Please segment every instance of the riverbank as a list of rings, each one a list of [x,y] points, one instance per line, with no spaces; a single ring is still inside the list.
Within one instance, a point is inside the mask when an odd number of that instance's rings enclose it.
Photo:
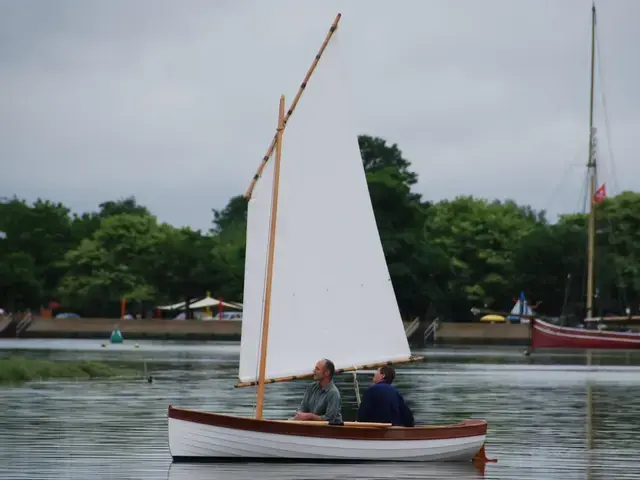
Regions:
[[[233,320],[217,320],[207,321],[163,319],[125,319],[127,320],[104,318],[48,318],[36,317],[25,331],[21,334],[21,338],[68,338],[99,339],[108,340],[113,329],[117,325],[125,340],[183,340],[216,341],[222,340],[239,341],[241,333],[241,322]]]
[[[242,322],[235,320],[213,320],[209,321],[162,319],[130,319],[124,320],[108,318],[50,318],[34,317],[30,324],[20,334],[20,338],[97,339],[108,341],[113,328],[117,325],[126,340],[184,340],[207,341],[239,341],[241,336]],[[491,324],[476,322],[471,323],[439,322],[434,334],[427,339],[428,343],[451,345],[461,344],[470,345],[527,345],[529,341],[529,324]],[[424,332],[429,327],[429,323],[422,323],[410,337],[411,343],[421,345],[424,341]]]
[[[39,360],[23,357],[10,357],[0,359],[0,385],[22,383],[30,381],[54,379],[66,379],[87,380],[99,378],[106,378],[123,377],[130,378],[143,375],[142,373],[131,367],[111,365],[99,362],[80,361],[76,362],[57,362],[45,360]]]

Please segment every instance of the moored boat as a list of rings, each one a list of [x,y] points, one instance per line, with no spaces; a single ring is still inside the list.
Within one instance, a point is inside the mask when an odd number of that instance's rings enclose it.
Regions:
[[[589,145],[587,163],[588,194],[587,241],[587,275],[585,289],[586,296],[584,310],[584,316],[578,326],[565,326],[546,321],[552,318],[539,315],[530,308],[521,308],[519,313],[515,307],[511,312],[496,312],[492,310],[476,308],[471,308],[472,314],[510,315],[506,318],[519,318],[521,322],[530,322],[530,354],[532,350],[553,348],[568,349],[640,349],[640,331],[631,331],[631,325],[640,323],[640,316],[631,314],[630,306],[625,307],[626,315],[612,316],[608,314],[604,316],[596,316],[596,307],[595,302],[598,298],[595,277],[597,271],[595,262],[598,206],[606,201],[606,184],[602,183],[598,188],[597,155],[597,146],[596,129],[594,125],[594,101],[596,61],[596,11],[595,3],[592,7],[591,30],[591,65],[590,92]],[[576,315],[565,315],[563,306],[563,315],[555,318],[567,323],[576,323]],[[606,312],[601,303],[598,309]],[[524,292],[521,297],[524,304]]]
[[[533,350],[549,348],[584,349],[640,349],[640,332],[622,332],[560,326],[535,318],[531,318],[531,346]]]

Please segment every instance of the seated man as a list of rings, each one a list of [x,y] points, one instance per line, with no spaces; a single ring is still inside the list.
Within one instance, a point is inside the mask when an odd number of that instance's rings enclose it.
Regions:
[[[394,426],[400,426],[411,427],[415,426],[414,418],[411,411],[405,403],[401,394],[392,384],[395,374],[395,370],[390,366],[382,366],[376,372],[373,379],[374,383],[365,392],[358,410],[357,417],[357,422],[369,422],[390,423]]]
[[[327,421],[331,424],[343,424],[341,412],[341,397],[339,391],[332,381],[335,371],[335,366],[329,359],[323,359],[317,362],[314,371],[314,382],[307,389],[295,416],[295,420],[306,420]]]

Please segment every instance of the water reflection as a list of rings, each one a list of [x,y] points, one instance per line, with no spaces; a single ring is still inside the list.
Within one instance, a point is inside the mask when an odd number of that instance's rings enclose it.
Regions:
[[[476,480],[485,477],[473,465],[443,464],[434,463],[427,466],[423,464],[383,463],[352,464],[335,466],[324,464],[285,464],[257,463],[246,465],[235,464],[205,465],[171,464],[168,476],[168,480],[246,480],[252,479],[269,480],[289,480],[300,479],[313,480],[346,479],[363,479],[367,478],[403,480],[407,479]]]
[[[594,355],[590,366],[583,355],[575,354],[523,357],[519,349],[431,350],[425,363],[400,369],[397,382],[420,423],[453,423],[469,417],[489,420],[488,457],[498,458],[498,464],[488,464],[483,477],[470,465],[439,464],[327,465],[271,464],[171,465],[166,436],[166,405],[252,416],[255,405],[255,388],[234,389],[238,357],[237,345],[214,344],[182,346],[175,343],[154,342],[127,349],[102,349],[96,341],[61,341],[49,348],[46,340],[38,343],[4,341],[0,346],[0,355],[17,354],[56,359],[117,360],[145,364],[156,380],[149,385],[144,379],[123,381],[100,380],[88,382],[50,381],[0,389],[0,478],[33,479],[135,478],[140,479],[175,478],[356,478],[561,479],[638,478],[640,440],[635,426],[640,410],[640,356]],[[288,416],[296,409],[306,385],[302,382],[268,385],[264,415],[269,418]],[[343,395],[345,420],[354,419],[356,404],[352,375],[343,375],[337,382]],[[591,435],[587,426],[589,399],[587,386],[591,392]],[[361,390],[369,384],[371,374],[359,375]]]

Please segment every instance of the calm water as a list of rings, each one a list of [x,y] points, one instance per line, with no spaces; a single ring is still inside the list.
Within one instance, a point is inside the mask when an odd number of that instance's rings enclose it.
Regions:
[[[499,462],[487,465],[483,475],[470,465],[423,464],[339,465],[254,464],[210,465],[171,464],[166,437],[166,409],[169,404],[190,408],[252,416],[256,393],[254,389],[234,389],[240,345],[157,342],[141,342],[138,350],[131,345],[100,347],[100,342],[75,340],[53,341],[0,341],[0,356],[18,353],[34,357],[67,360],[91,359],[136,361],[154,376],[153,384],[143,380],[67,381],[37,382],[18,387],[0,387],[0,478],[25,479],[252,479],[367,479],[371,478],[492,479],[640,479],[640,354],[608,356],[594,355],[589,367],[583,354],[522,357],[522,348],[460,349],[433,348],[421,353],[428,355],[426,363],[401,368],[397,382],[420,423],[451,423],[473,416],[489,420],[488,455]],[[267,386],[265,417],[287,417],[295,410],[306,384],[299,382]],[[344,375],[337,381],[343,395],[346,419],[351,419],[356,405],[352,375]],[[359,375],[361,390],[369,384],[371,374]]]

